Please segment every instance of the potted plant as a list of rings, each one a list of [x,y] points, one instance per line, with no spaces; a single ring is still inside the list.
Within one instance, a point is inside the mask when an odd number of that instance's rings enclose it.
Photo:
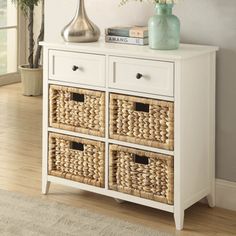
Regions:
[[[23,95],[30,96],[37,96],[42,94],[43,72],[42,66],[40,64],[42,46],[38,43],[44,39],[44,0],[12,0],[16,4],[18,5],[24,14],[28,19],[28,44],[29,48],[28,59],[28,64],[24,65],[20,65],[19,68],[21,73],[21,77],[22,85]],[[42,1],[42,12],[41,27],[40,32],[37,38],[37,43],[35,48],[34,33],[34,12],[35,8],[40,2]]]
[[[156,14],[150,18],[148,23],[149,37],[149,47],[152,49],[165,50],[169,50],[178,49],[180,40],[180,22],[178,18],[174,15],[172,13],[172,9],[177,0],[151,0],[155,5],[156,3]],[[120,5],[124,5],[131,0],[122,0]],[[143,2],[146,0],[136,0],[135,1]]]

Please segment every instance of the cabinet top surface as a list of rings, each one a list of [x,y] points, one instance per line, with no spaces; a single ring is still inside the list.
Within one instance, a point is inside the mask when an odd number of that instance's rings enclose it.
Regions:
[[[204,54],[218,51],[219,48],[215,46],[208,46],[188,44],[181,44],[179,50],[153,50],[146,46],[127,45],[121,44],[110,43],[106,43],[102,40],[92,43],[71,43],[59,42],[55,43],[51,42],[41,42],[40,45],[50,48],[61,50],[67,50],[85,52],[90,53],[103,54],[107,54],[105,53],[124,56],[137,56],[150,58],[176,60],[181,59],[185,59],[197,56]]]

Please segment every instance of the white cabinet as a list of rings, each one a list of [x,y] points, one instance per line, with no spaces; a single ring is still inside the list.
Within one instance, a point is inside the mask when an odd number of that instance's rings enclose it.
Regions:
[[[98,42],[85,44],[43,43],[44,49],[44,102],[43,125],[43,159],[42,192],[47,194],[50,183],[57,183],[140,204],[173,213],[177,229],[183,229],[184,210],[206,196],[211,207],[215,206],[215,65],[216,47],[193,45],[181,45],[179,50],[171,51],[154,51],[147,47],[107,44]]]

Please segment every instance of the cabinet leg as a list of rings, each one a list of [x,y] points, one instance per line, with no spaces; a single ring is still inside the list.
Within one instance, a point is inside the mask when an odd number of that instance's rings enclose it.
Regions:
[[[181,230],[183,229],[184,219],[184,210],[180,211],[178,211],[174,213],[174,216],[176,228],[177,230]]]
[[[216,206],[215,192],[214,191],[208,195],[207,198],[208,203],[209,207],[213,207],[212,208]]]
[[[52,182],[48,181],[44,181],[46,182],[43,182],[42,187],[42,193],[44,194],[48,194],[50,186],[50,183]]]
[[[117,203],[121,204],[125,202],[126,201],[116,198],[114,198]]]
[[[211,185],[211,191],[209,195],[207,195],[207,199],[209,207],[215,207],[216,205],[215,189],[215,180],[214,180]]]

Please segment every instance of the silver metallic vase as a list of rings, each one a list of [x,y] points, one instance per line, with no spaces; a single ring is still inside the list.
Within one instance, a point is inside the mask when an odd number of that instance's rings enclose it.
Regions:
[[[87,42],[93,42],[98,41],[98,40],[100,36],[100,31],[98,27],[92,22],[89,19],[86,13],[84,4],[84,0],[79,0],[76,12],[76,14],[72,21],[66,26],[64,28],[61,33],[61,34],[63,38],[66,42],[76,42],[80,43]]]

